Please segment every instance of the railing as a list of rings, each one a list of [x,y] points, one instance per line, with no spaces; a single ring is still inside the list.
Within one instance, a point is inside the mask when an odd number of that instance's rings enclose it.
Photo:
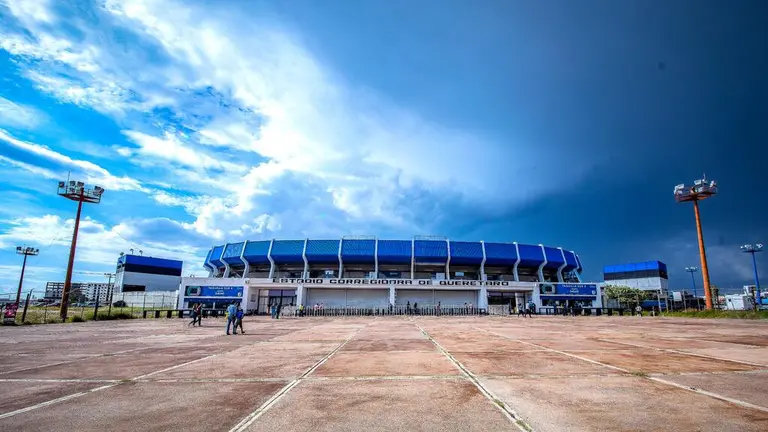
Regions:
[[[471,316],[488,315],[487,309],[470,306],[455,305],[449,306],[436,306],[412,307],[397,305],[398,306],[371,308],[345,307],[325,307],[321,308],[305,307],[303,311],[296,310],[295,316],[309,317],[336,316],[446,316]]]

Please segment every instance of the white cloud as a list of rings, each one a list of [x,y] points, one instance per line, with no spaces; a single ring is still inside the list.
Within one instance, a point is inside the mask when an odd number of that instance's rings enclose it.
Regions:
[[[42,176],[43,178],[50,179],[58,179],[62,178],[61,175],[47,169],[23,162],[19,161],[0,155],[0,162],[14,167],[22,169],[36,175]]]
[[[0,126],[8,126],[30,128],[34,127],[44,121],[45,115],[34,108],[13,102],[0,96]]]
[[[126,252],[133,247],[137,253],[140,248],[145,255],[184,260],[192,268],[202,267],[205,248],[209,246],[210,240],[195,233],[184,225],[167,219],[129,220],[111,227],[90,218],[82,218],[80,225],[76,257],[78,265],[86,264],[100,266],[107,269],[113,268],[120,252]],[[23,243],[41,248],[41,256],[45,255],[48,260],[55,256],[63,262],[67,256],[74,224],[74,219],[64,219],[56,215],[49,215],[18,218],[7,222],[5,231],[0,234],[0,246],[5,248]]]
[[[16,148],[62,165],[65,167],[77,168],[85,175],[85,179],[88,183],[97,184],[110,190],[144,190],[139,181],[126,176],[118,177],[113,175],[103,168],[89,161],[73,159],[67,156],[57,152],[45,146],[17,139],[4,130],[0,129],[0,140]],[[16,166],[29,171],[36,170],[38,174],[43,174],[48,178],[52,178],[53,172],[28,164],[14,161]],[[4,158],[4,162],[11,163],[9,158]]]
[[[224,8],[208,3],[189,5],[173,0],[110,0],[90,13],[96,19],[72,22],[78,33],[54,29],[45,23],[56,21],[56,13],[47,8],[48,21],[27,18],[42,13],[11,9],[28,33],[10,35],[3,48],[20,58],[35,59],[26,75],[42,90],[66,102],[94,108],[121,121],[137,148],[119,146],[114,149],[131,163],[146,167],[167,165],[167,178],[156,179],[184,190],[205,190],[198,198],[180,200],[161,195],[155,198],[160,204],[181,206],[197,219],[191,226],[200,233],[219,238],[279,230],[286,235],[331,235],[363,230],[367,235],[387,228],[417,233],[431,228],[413,222],[419,211],[408,197],[414,193],[430,194],[432,200],[456,199],[455,205],[469,205],[477,210],[519,204],[535,195],[562,189],[563,184],[572,184],[591,167],[588,159],[575,156],[555,171],[545,172],[552,155],[539,145],[523,141],[498,142],[482,134],[438,124],[365,89],[348,84],[297,41],[301,38],[275,22],[238,11],[243,5]],[[130,43],[111,38],[116,28]],[[210,153],[200,149],[202,145],[214,150]],[[165,108],[162,115],[153,110]]]

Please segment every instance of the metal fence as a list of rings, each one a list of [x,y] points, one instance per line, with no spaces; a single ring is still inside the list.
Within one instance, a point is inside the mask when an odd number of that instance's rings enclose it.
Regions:
[[[124,293],[114,294],[111,302],[70,303],[67,315],[69,319],[82,320],[123,318],[139,318],[152,315],[147,312],[163,310],[176,310],[178,302],[178,296],[176,292],[151,292],[149,293]],[[50,303],[43,303],[36,301],[30,301],[28,305],[23,301],[19,305],[16,315],[16,323],[48,323],[61,322],[60,315],[60,303],[56,302]]]
[[[311,307],[305,307],[302,312],[293,306],[293,315],[303,317],[316,317],[329,316],[333,317],[344,316],[389,316],[402,315],[425,316],[467,316],[488,315],[487,309],[470,306],[457,305],[413,307],[397,305],[399,306],[371,308],[347,307],[325,307],[319,308]],[[285,306],[280,316],[285,315]]]

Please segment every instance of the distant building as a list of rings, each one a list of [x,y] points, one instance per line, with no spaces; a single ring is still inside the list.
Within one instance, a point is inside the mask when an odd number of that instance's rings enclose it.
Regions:
[[[667,267],[665,263],[658,261],[643,262],[604,266],[604,284],[609,285],[626,286],[652,292],[659,294],[662,302],[660,306],[665,308],[669,293],[668,278]],[[643,307],[659,306],[658,300],[647,300],[643,302]]]
[[[121,255],[117,263],[115,287],[115,293],[140,292],[177,291],[180,285],[183,265],[182,261],[136,255]]]
[[[604,282],[609,285],[617,285],[630,287],[648,291],[661,291],[666,294],[668,290],[668,276],[666,264],[659,261],[644,262],[605,266],[603,271],[604,277]]]
[[[69,297],[71,302],[86,302],[95,301],[98,296],[100,302],[106,302],[109,297],[111,284],[103,283],[96,283],[72,282],[71,284]],[[59,300],[61,299],[64,286],[64,282],[48,282],[46,285],[45,299],[50,300]]]

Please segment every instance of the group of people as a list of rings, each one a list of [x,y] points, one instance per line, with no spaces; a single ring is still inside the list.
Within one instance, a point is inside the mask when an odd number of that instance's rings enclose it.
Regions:
[[[232,330],[232,334],[238,334],[237,330],[239,327],[241,333],[245,334],[242,322],[244,315],[244,311],[238,302],[233,302],[225,309],[225,316],[227,321],[226,334],[230,335],[230,329]],[[202,326],[202,303],[197,303],[192,306],[191,315],[190,313],[191,319],[187,326]]]
[[[522,316],[525,317],[532,317],[532,315],[536,310],[536,306],[533,301],[529,301],[525,306],[517,306],[518,317]],[[512,303],[510,303],[510,315],[512,314],[513,308]]]

